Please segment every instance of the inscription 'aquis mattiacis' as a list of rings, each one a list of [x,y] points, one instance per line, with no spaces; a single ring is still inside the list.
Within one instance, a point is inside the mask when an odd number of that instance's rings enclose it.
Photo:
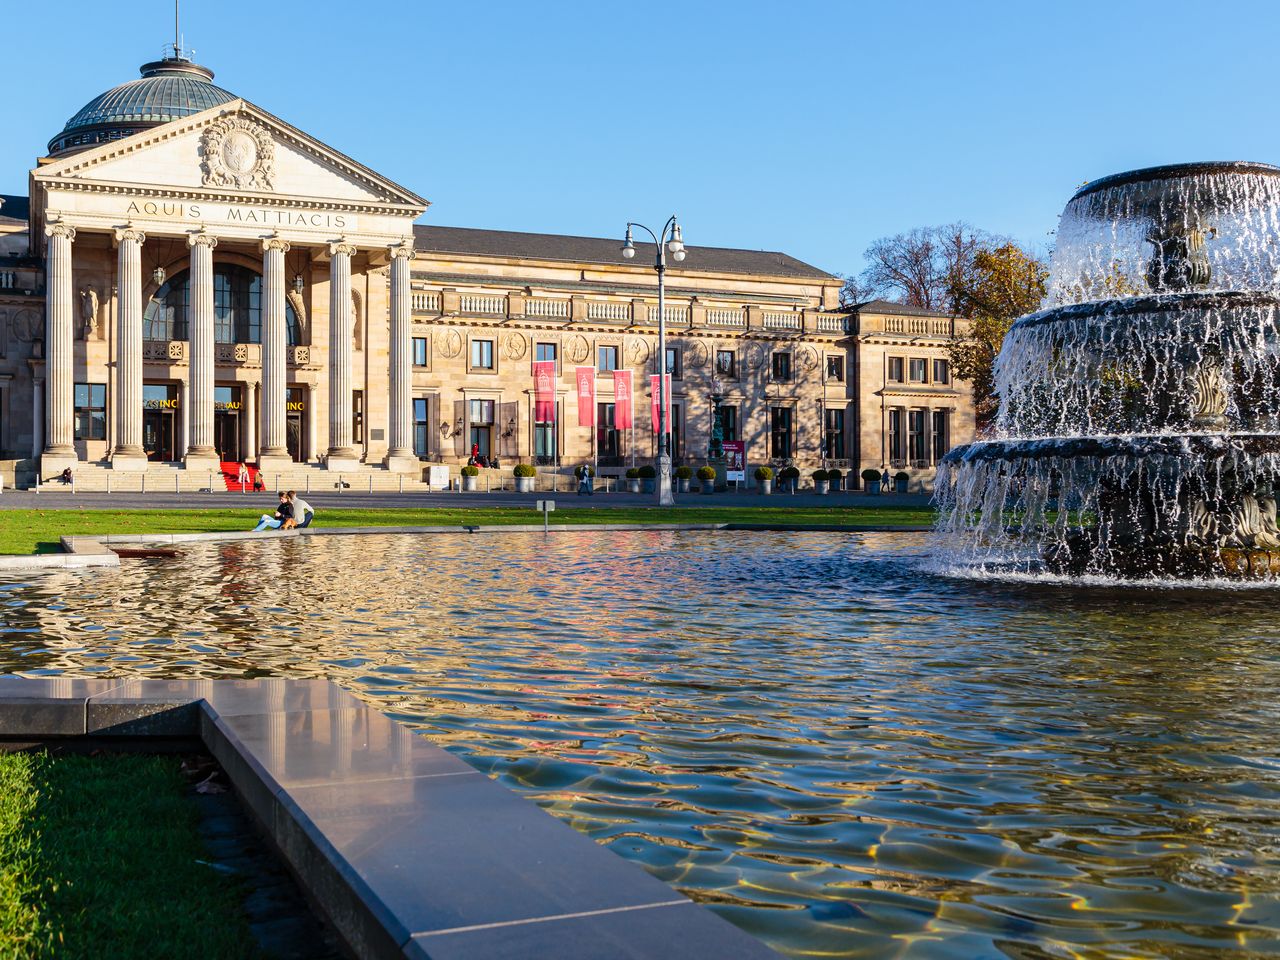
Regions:
[[[278,227],[309,227],[335,229],[346,229],[352,226],[349,215],[335,213],[232,206],[226,207],[206,204],[171,201],[135,201],[130,202],[125,212],[127,216],[148,217],[164,217],[206,222],[222,221],[227,223],[250,224]]]

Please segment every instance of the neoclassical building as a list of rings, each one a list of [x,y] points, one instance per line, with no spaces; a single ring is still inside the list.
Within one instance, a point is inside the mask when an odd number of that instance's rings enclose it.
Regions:
[[[419,483],[428,464],[462,464],[474,449],[507,467],[523,460],[548,469],[592,461],[609,474],[655,455],[649,378],[657,372],[657,294],[652,245],[624,260],[619,241],[421,225],[429,202],[213,82],[213,73],[177,52],[142,68],[142,76],[92,99],[65,124],[30,174],[28,195],[0,197],[0,446],[11,470],[51,477],[70,465],[80,485],[126,488],[146,475],[158,485],[197,490],[229,464],[247,460],[286,484],[326,471]],[[687,260],[668,266],[666,310],[673,442],[676,460],[696,464],[706,455],[716,397],[726,438],[744,440],[750,464],[893,468],[927,485],[938,457],[974,434],[971,392],[948,374],[945,348],[961,321],[878,302],[841,310],[839,278],[781,253],[689,246]],[[554,403],[535,402],[533,362],[554,361]],[[632,428],[617,428],[627,404],[613,371],[631,371]],[[595,395],[579,396],[575,370],[594,369]]]

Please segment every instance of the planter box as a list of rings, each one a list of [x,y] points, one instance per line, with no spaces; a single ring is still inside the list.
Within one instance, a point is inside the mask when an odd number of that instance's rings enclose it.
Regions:
[[[515,477],[515,491],[521,493],[532,493],[535,489],[536,477]]]
[[[711,495],[715,492],[714,484],[714,480],[710,481],[706,481],[702,482],[701,491],[702,495]]]
[[[881,484],[877,481],[866,481],[864,489],[867,494],[872,495],[879,495],[881,491]]]
[[[464,476],[461,477],[463,491],[476,491],[478,488],[478,476]]]
[[[689,478],[676,478],[677,488],[677,492],[684,493],[689,493],[691,481]]]
[[[829,491],[829,481],[825,480],[814,480],[814,493],[818,495],[826,495]]]
[[[627,491],[630,493],[641,493],[641,480],[637,479],[626,479]]]
[[[646,494],[654,494],[656,491],[657,478],[642,479],[641,478],[642,492]]]
[[[762,495],[771,495],[772,493],[773,480],[758,480],[757,482],[759,493]]]

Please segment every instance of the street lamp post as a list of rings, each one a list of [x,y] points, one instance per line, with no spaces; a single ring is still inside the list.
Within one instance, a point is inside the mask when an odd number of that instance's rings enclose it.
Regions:
[[[658,276],[658,310],[659,316],[658,365],[658,413],[659,421],[658,442],[657,497],[659,506],[674,506],[671,477],[670,428],[668,421],[667,371],[665,336],[665,287],[666,253],[670,252],[672,259],[678,263],[685,259],[686,253],[676,216],[672,214],[659,236],[642,224],[628,221],[622,253],[623,257],[631,260],[635,255],[632,231],[634,226],[642,229],[652,237],[656,247],[655,269]]]

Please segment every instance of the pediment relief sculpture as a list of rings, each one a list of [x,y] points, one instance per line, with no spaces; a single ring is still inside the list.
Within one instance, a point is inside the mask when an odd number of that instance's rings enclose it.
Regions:
[[[217,120],[206,128],[199,142],[204,185],[229,186],[239,189],[271,190],[273,186],[275,144],[271,135],[264,127],[244,117],[232,116]]]

